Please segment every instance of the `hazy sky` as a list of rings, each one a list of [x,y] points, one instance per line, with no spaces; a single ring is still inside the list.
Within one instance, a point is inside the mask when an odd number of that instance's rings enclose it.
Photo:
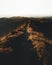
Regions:
[[[0,17],[3,16],[52,16],[52,0],[0,0]]]

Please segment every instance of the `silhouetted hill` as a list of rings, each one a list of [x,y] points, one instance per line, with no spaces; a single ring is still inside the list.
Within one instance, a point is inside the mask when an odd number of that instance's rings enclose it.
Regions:
[[[52,23],[52,18],[33,18],[21,17],[12,17],[10,18],[0,18],[0,36],[5,34],[9,32],[17,27],[18,27],[18,25],[22,24],[22,23],[30,21],[31,23],[31,21],[34,22],[33,26],[36,25],[39,29],[39,27],[43,27],[43,29],[45,29],[44,25],[45,27],[46,25],[46,29],[48,29],[48,30],[46,30],[44,31],[48,31],[49,30],[49,32],[51,27]],[[48,28],[49,26],[50,28]]]
[[[0,64],[3,65],[3,64],[8,65],[52,65],[52,50],[51,52],[52,48],[52,29],[51,31],[52,25],[52,19],[48,18],[34,18],[20,17],[12,17],[10,18],[0,18]]]

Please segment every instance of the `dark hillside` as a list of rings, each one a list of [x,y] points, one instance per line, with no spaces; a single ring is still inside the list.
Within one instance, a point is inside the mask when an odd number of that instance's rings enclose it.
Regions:
[[[0,64],[3,65],[3,64],[6,65],[52,65],[52,18],[51,20],[46,18],[29,18],[25,17],[27,18],[21,17],[13,17],[11,18],[1,18],[0,21]],[[49,21],[51,22],[46,22]]]

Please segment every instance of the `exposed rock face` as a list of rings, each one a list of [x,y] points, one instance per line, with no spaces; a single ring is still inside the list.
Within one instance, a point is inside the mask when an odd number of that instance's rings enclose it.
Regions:
[[[23,23],[24,24],[21,24],[15,29],[11,31],[6,35],[0,38],[0,54],[1,58],[0,56],[1,59],[2,57],[6,59],[4,60],[5,59],[0,60],[5,62],[2,63],[6,63],[4,64],[8,65],[9,62],[9,65],[11,64],[12,65],[52,65],[51,62],[52,64],[52,59],[51,61],[52,57],[51,54],[52,56],[52,50],[51,52],[52,48],[52,39],[51,39],[45,35],[47,34],[46,31],[44,33],[42,29],[44,24],[37,21],[37,22],[33,20],[29,21],[28,19],[28,21]]]

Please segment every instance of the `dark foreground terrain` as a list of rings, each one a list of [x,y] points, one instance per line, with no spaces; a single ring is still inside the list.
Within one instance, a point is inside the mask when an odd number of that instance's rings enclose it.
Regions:
[[[1,18],[0,21],[0,65],[52,65],[52,18],[29,18],[25,17],[27,18],[21,17],[14,17],[10,18]]]

